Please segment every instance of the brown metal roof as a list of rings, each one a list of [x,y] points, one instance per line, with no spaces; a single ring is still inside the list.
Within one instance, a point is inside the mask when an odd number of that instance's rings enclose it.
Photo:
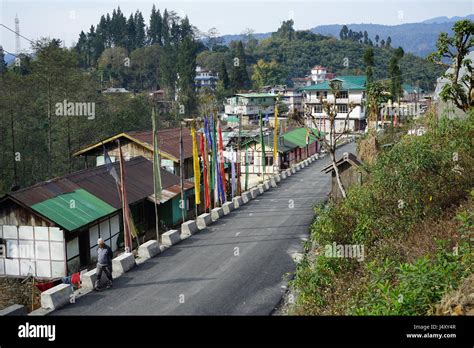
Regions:
[[[23,205],[30,206],[65,193],[69,193],[82,188],[117,209],[121,209],[121,205],[116,184],[113,178],[109,173],[105,165],[89,168],[69,174],[65,176],[40,183],[9,194]],[[145,199],[153,194],[153,166],[152,162],[142,157],[135,157],[125,162],[126,182],[126,190],[129,203],[133,203]],[[179,177],[162,169],[161,173],[162,189],[179,194],[180,192]],[[185,185],[186,190],[195,186],[186,180]],[[119,174],[119,162],[112,163]]]
[[[102,153],[102,146],[119,138],[124,138],[146,148],[150,151],[153,151],[153,137],[152,130],[147,131],[133,131],[120,133],[94,144],[85,147],[81,150],[77,151],[73,156],[84,155],[89,155]],[[176,162],[179,162],[180,154],[180,147],[179,143],[180,133],[180,128],[173,128],[169,129],[163,129],[158,131],[158,137],[159,141],[158,148],[164,157],[168,157],[167,155]],[[183,128],[183,155],[185,159],[192,158],[192,137],[188,128]]]
[[[64,178],[56,178],[51,180],[39,183],[35,185],[15,191],[10,193],[10,196],[14,197],[16,200],[29,207],[35,204],[57,196],[63,194],[72,192],[80,188],[80,187],[75,184]]]
[[[119,210],[121,205],[116,184],[113,178],[109,173],[104,165],[69,175],[68,179]],[[153,166],[152,162],[142,157],[135,157],[125,162],[127,198],[130,204],[144,199],[153,194]],[[179,184],[179,177],[162,169],[161,173],[162,189],[168,189]],[[119,174],[119,162],[113,163]]]
[[[178,159],[180,158],[180,147],[179,143],[180,135],[180,128],[173,128],[171,129],[158,130],[158,138],[159,142],[158,146],[159,150],[169,154]],[[183,154],[185,159],[193,157],[192,148],[192,142],[191,131],[187,128],[182,128],[183,140]],[[151,130],[147,131],[137,132],[138,131],[126,132],[130,136],[150,145],[152,148],[153,144],[153,134]]]

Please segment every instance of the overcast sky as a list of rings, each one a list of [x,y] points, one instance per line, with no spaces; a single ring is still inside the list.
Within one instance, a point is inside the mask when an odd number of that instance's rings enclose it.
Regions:
[[[396,1],[370,0],[361,1],[353,0],[335,0],[331,1],[309,0],[206,0],[141,1],[81,0],[0,0],[0,23],[14,29],[14,17],[18,13],[21,34],[31,39],[43,37],[60,38],[69,46],[76,42],[81,30],[87,31],[90,26],[97,24],[102,14],[110,13],[119,5],[126,16],[138,9],[142,12],[147,22],[154,2],[160,10],[167,8],[176,12],[181,16],[188,15],[190,22],[204,32],[215,26],[221,34],[237,34],[248,28],[261,32],[275,31],[283,20],[291,18],[295,21],[295,29],[307,29],[324,24],[373,23],[391,25],[416,22],[439,16],[463,16],[474,13],[474,0],[400,0]],[[15,52],[15,39],[14,34],[0,26],[0,43],[8,52]],[[29,43],[22,39],[21,43],[22,49],[29,49]]]

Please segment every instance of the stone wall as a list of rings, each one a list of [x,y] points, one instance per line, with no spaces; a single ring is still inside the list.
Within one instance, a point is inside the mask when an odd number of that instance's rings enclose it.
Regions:
[[[16,304],[24,305],[29,313],[32,309],[32,292],[34,295],[34,309],[40,308],[40,299],[41,293],[37,287],[33,285],[33,279],[29,279],[23,283],[22,282],[23,279],[2,277],[0,280],[0,309],[3,309],[11,305]]]

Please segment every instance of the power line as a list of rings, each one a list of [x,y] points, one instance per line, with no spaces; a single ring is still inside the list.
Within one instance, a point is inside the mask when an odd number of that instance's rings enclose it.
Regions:
[[[19,55],[15,54],[14,54],[2,48],[1,50],[4,52],[6,52],[6,53],[16,57]]]
[[[10,28],[5,25],[0,23],[0,27],[1,26],[12,32],[16,35],[17,35],[33,44],[34,44],[36,43],[32,40],[18,33],[14,30]]]

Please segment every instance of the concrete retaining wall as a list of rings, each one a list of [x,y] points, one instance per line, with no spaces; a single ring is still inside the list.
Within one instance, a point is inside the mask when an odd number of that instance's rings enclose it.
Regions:
[[[234,208],[234,206],[232,202],[225,202],[222,206],[223,214],[226,215],[230,214],[230,213]]]
[[[237,196],[233,198],[234,209],[238,209],[239,207],[243,205],[243,201],[241,196]]]
[[[255,187],[250,189],[250,192],[252,199],[256,198],[259,194],[260,196],[260,191],[258,187]]]
[[[73,295],[73,288],[71,284],[60,284],[56,286],[45,291],[41,293],[41,307],[47,309],[56,309],[60,308],[69,303],[70,303],[71,295]]]
[[[135,259],[133,254],[131,253],[123,253],[112,260],[112,265],[113,273],[119,275],[120,275],[128,271],[135,266]]]
[[[95,267],[94,269],[87,272],[82,275],[81,280],[81,288],[92,289],[94,286],[97,278],[96,269]]]
[[[189,236],[199,231],[195,220],[190,220],[183,223],[182,222],[181,229],[181,236],[184,237]]]
[[[181,241],[179,231],[175,230],[171,230],[162,234],[161,238],[163,246],[170,246],[176,244]]]
[[[203,213],[197,217],[196,222],[198,229],[201,230],[205,228],[211,224],[212,222],[211,215],[208,213]]]
[[[216,221],[221,218],[224,214],[223,209],[221,207],[217,207],[211,210],[211,218],[213,222]]]
[[[153,257],[160,253],[160,248],[158,242],[155,240],[150,240],[139,246],[138,251],[138,257],[145,259],[148,259]]]
[[[15,304],[10,306],[9,306],[1,310],[0,311],[0,316],[22,316],[27,315],[27,311],[24,305]]]
[[[275,178],[273,177],[271,177],[270,180],[270,186],[273,188],[277,187]]]
[[[270,184],[269,180],[266,180],[263,184],[264,191],[266,191],[270,189]]]
[[[241,194],[243,204],[245,204],[249,202],[252,198],[252,196],[250,192],[248,191],[246,191]]]

